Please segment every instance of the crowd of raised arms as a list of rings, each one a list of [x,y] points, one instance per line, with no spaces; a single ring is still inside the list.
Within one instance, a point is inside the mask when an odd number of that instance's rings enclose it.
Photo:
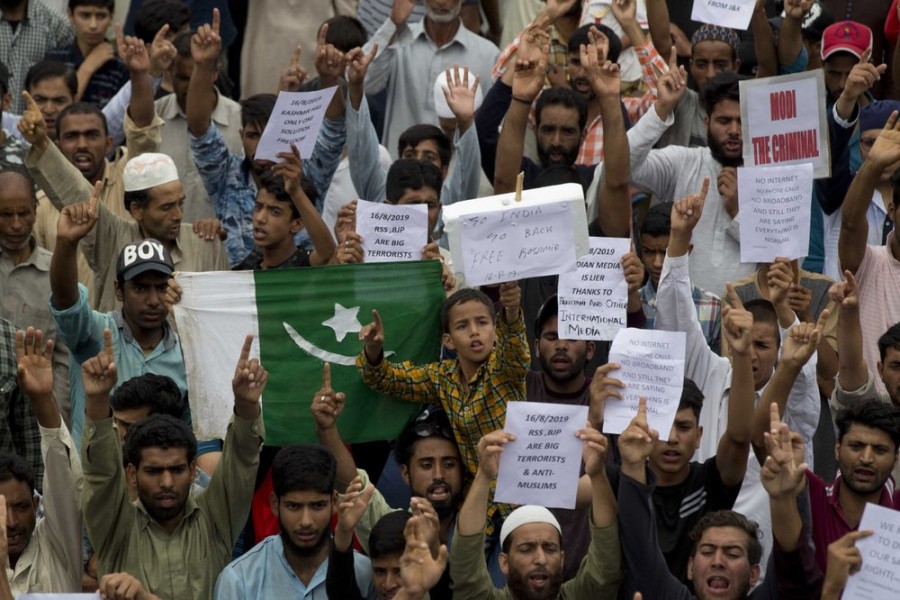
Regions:
[[[256,0],[0,0],[0,561],[0,599],[89,592],[111,599],[516,599],[836,599],[868,573],[887,582],[866,598],[898,598],[897,561],[864,549],[876,532],[859,527],[865,511],[898,510],[900,423],[900,148],[900,11],[897,0]],[[530,198],[581,190],[590,237],[631,239],[620,265],[627,290],[627,329],[681,332],[684,376],[670,432],[652,428],[658,408],[642,396],[617,432],[604,434],[604,412],[632,397],[621,363],[609,361],[611,341],[567,339],[558,274],[521,278],[528,256],[490,286],[467,285],[450,205],[503,207],[523,191]],[[750,89],[766,81],[814,81],[818,77],[821,98],[787,111],[818,115],[821,134],[807,150],[824,157],[801,214],[809,216],[808,254],[742,263],[750,198],[743,180]],[[497,480],[517,438],[504,425],[511,402],[582,406],[588,419],[570,432],[581,450],[579,474],[548,486],[575,490],[575,508],[501,503]],[[316,283],[302,284],[336,311],[326,323],[356,356],[319,351],[279,316],[316,375],[269,362],[265,327],[245,325],[267,312],[235,291],[238,282],[287,284],[314,273],[354,278],[354,292],[377,310],[348,310]],[[365,200],[391,210],[423,204],[428,238],[411,261],[426,283],[391,275],[398,262],[373,263],[358,218]],[[333,91],[314,120],[309,152],[288,141],[269,153],[267,123],[283,119],[279,93]],[[393,316],[379,274],[398,290],[434,288],[421,313]],[[203,341],[197,286],[238,297],[206,307],[231,347]],[[400,330],[421,328],[434,352],[397,356]],[[749,17],[745,31],[692,19],[728,7]],[[228,366],[201,387],[196,374],[223,355]],[[545,227],[550,242],[572,244],[577,232]],[[291,309],[296,318],[319,321],[305,300]]]

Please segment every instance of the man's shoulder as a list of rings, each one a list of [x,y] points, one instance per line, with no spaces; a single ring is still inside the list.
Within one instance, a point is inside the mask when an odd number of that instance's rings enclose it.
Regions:
[[[225,567],[224,571],[240,572],[246,570],[252,570],[259,564],[272,559],[281,551],[281,541],[278,533],[267,537]]]

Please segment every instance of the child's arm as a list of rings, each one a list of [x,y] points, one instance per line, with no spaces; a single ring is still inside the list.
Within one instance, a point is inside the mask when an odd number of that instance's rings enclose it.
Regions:
[[[500,288],[500,300],[502,307],[502,318],[498,319],[497,332],[497,346],[499,354],[501,368],[511,371],[515,376],[524,378],[530,365],[531,357],[525,331],[524,314],[520,308],[521,290],[517,281],[503,283]]]

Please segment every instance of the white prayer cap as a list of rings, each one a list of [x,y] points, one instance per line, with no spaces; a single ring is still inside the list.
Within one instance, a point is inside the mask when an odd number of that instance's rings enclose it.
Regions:
[[[555,516],[545,507],[534,505],[525,505],[514,510],[505,520],[502,526],[499,540],[502,547],[506,538],[516,529],[523,525],[534,523],[545,523],[551,525],[561,534],[561,528],[559,523]]]
[[[177,169],[171,157],[161,153],[144,153],[128,160],[123,172],[124,188],[126,192],[145,190],[153,188],[179,179]]]
[[[446,71],[441,71],[434,84],[433,91],[434,102],[436,113],[439,118],[456,118],[449,106],[444,95],[443,88],[449,88],[447,80]],[[476,111],[480,108],[483,100],[482,83],[480,82],[475,92],[474,107]],[[469,88],[474,83],[475,75],[470,71],[467,78],[463,81]],[[466,74],[463,67],[459,67],[459,71],[461,80]]]

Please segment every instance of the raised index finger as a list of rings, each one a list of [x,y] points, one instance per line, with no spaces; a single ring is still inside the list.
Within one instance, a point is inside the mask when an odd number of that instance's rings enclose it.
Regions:
[[[113,353],[113,349],[112,334],[110,328],[105,328],[103,332],[104,342],[104,353],[111,357],[112,357]]]
[[[770,405],[770,432],[775,432],[778,428],[781,422],[781,417],[779,411],[778,406],[776,402],[772,402]]]
[[[290,62],[290,68],[294,68],[298,66],[300,57],[302,53],[302,45],[298,44],[295,49],[293,53],[292,58]]]
[[[705,176],[701,188],[701,189],[698,195],[698,199],[702,207],[703,204],[707,196],[710,184],[710,178]]]
[[[212,29],[214,33],[219,34],[220,30],[220,22],[221,22],[219,9],[214,7],[213,11],[212,24]]]
[[[323,390],[331,390],[331,382],[330,363],[324,361],[323,366]]]
[[[865,64],[869,62],[871,58],[871,55],[872,51],[870,47],[869,49],[865,50],[861,56],[859,60],[859,64]]]
[[[91,195],[89,199],[89,209],[93,215],[96,211],[102,190],[103,184],[101,180],[95,182]]]
[[[320,47],[327,44],[326,37],[329,28],[328,24],[323,24],[319,31],[317,42]]]
[[[25,100],[27,106],[27,110],[39,112],[40,110],[36,102],[33,98],[28,91],[23,91],[22,94]]]
[[[155,45],[162,42],[165,38],[168,33],[170,26],[167,22],[159,30],[154,37],[153,44]]]
[[[240,358],[240,362],[244,362],[249,360],[250,353],[253,341],[253,334],[247,334],[241,351]]]
[[[734,308],[743,310],[744,307],[740,298],[734,289],[733,285],[729,282],[726,283],[727,292],[729,303]]]

